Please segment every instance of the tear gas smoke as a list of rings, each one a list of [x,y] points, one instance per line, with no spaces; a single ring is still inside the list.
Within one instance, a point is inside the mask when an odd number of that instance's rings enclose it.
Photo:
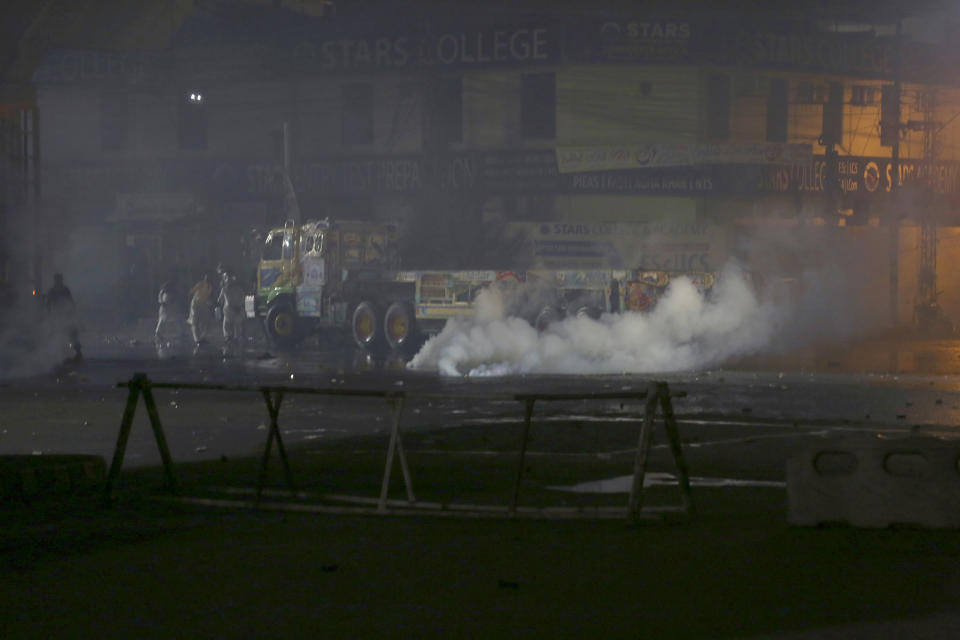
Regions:
[[[510,312],[518,307],[516,301],[495,290],[485,291],[476,300],[474,316],[451,319],[441,333],[427,341],[408,367],[452,376],[539,373],[589,374],[677,372],[716,366],[747,356],[783,355],[800,348],[840,344],[887,328],[889,302],[885,268],[888,242],[886,234],[869,228],[841,233],[824,227],[774,227],[741,234],[731,253],[741,258],[724,268],[716,285],[705,299],[687,278],[674,279],[653,311],[645,313],[606,314],[597,319],[579,316],[562,319],[540,333],[522,318],[531,315]],[[536,295],[524,291],[524,300],[537,300]],[[747,273],[738,264],[751,265]]]
[[[571,374],[633,373],[662,373],[702,369],[751,355],[781,354],[825,340],[842,340],[850,337],[857,328],[871,328],[857,320],[863,310],[849,293],[846,280],[831,269],[804,271],[795,278],[773,280],[763,285],[734,265],[728,265],[707,297],[686,278],[675,279],[651,312],[607,313],[596,319],[585,316],[568,317],[539,332],[525,320],[506,311],[517,306],[509,297],[517,294],[489,288],[477,297],[474,316],[451,319],[439,335],[429,339],[408,365],[411,369],[434,370],[449,376],[487,376],[534,373]]]
[[[75,354],[71,347],[71,327],[79,327],[81,344],[88,330],[99,320],[86,311],[91,308],[102,308],[104,314],[116,314],[115,308],[101,301],[116,299],[116,287],[108,276],[111,270],[104,262],[105,240],[97,244],[75,233],[69,242],[58,245],[57,262],[48,266],[45,285],[50,286],[53,272],[61,271],[77,306],[76,313],[48,312],[45,306],[44,287],[31,292],[31,279],[28,274],[33,257],[28,246],[6,246],[0,248],[7,251],[7,281],[0,284],[0,379],[8,379],[44,375],[56,370]],[[91,232],[88,236],[99,237]]]
[[[598,319],[582,316],[568,317],[539,332],[525,320],[504,313],[511,305],[501,290],[487,289],[477,297],[474,316],[452,319],[438,335],[429,340],[408,365],[412,369],[435,370],[445,375],[498,375],[532,373],[644,373],[686,370],[717,364],[730,358],[755,352],[768,344],[777,323],[774,306],[762,304],[739,268],[731,265],[724,270],[709,299],[704,297],[687,277],[674,280],[651,313],[604,314]]]
[[[65,362],[73,353],[70,347],[69,328],[71,320],[67,318],[45,317],[38,307],[37,299],[30,299],[19,302],[13,307],[0,310],[0,379],[26,377],[46,374]]]

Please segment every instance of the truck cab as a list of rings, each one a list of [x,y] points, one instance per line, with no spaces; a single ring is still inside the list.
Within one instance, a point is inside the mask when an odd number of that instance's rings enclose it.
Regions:
[[[267,335],[273,342],[283,346],[295,344],[304,333],[324,327],[341,327],[348,323],[347,314],[360,295],[358,282],[380,279],[385,270],[395,268],[397,261],[397,225],[392,223],[346,220],[333,222],[326,219],[298,224],[292,221],[267,233],[257,271],[257,286],[255,295],[246,297],[247,316],[264,318]]]

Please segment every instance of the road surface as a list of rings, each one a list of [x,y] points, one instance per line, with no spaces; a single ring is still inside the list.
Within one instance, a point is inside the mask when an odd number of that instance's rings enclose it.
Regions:
[[[223,357],[215,343],[195,354],[187,344],[157,351],[148,339],[120,335],[86,341],[86,361],[30,376],[0,379],[0,454],[84,453],[111,457],[128,391],[116,386],[141,371],[155,381],[257,386],[263,384],[310,388],[403,389],[412,397],[404,414],[404,429],[430,428],[523,417],[519,403],[467,401],[458,398],[464,395],[499,395],[524,392],[599,392],[643,390],[650,379],[666,380],[674,390],[688,393],[674,402],[682,430],[697,429],[697,438],[754,436],[759,432],[782,435],[785,429],[822,436],[826,432],[932,433],[950,438],[960,421],[960,376],[932,373],[858,373],[847,371],[849,362],[825,362],[822,371],[777,369],[778,362],[742,362],[729,368],[659,375],[521,376],[482,378],[446,378],[433,373],[404,370],[402,361],[375,362],[352,350],[337,350],[310,343],[290,355],[271,352],[263,343],[251,342],[240,357]],[[262,446],[269,417],[262,397],[256,392],[156,390],[159,411],[175,460],[190,461],[253,453]],[[389,424],[390,408],[381,400],[288,395],[281,408],[280,425],[288,446],[339,437],[382,432]],[[139,410],[127,454],[127,466],[150,465],[160,462],[143,410]],[[585,401],[561,411],[582,416],[637,412],[641,407],[612,401]],[[956,359],[957,341],[925,343],[923,361],[944,363]],[[417,400],[417,394],[457,396],[446,400]],[[544,421],[552,409],[541,404],[536,418]],[[918,360],[916,349],[902,351],[901,359]]]

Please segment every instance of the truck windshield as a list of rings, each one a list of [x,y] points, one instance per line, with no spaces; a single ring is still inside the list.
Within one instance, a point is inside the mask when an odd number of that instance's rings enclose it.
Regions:
[[[284,235],[282,232],[268,234],[263,251],[263,260],[279,260],[282,258],[282,254]]]

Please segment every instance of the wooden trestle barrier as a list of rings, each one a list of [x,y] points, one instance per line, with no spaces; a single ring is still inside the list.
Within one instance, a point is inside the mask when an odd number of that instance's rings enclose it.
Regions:
[[[521,514],[518,506],[534,406],[537,401],[607,400],[645,399],[645,409],[633,466],[633,481],[626,510],[627,520],[634,521],[657,518],[669,513],[681,513],[692,518],[694,511],[688,469],[683,453],[671,397],[685,397],[685,392],[671,392],[666,382],[651,381],[645,391],[588,393],[526,394],[507,395],[502,398],[522,402],[524,407],[524,421],[517,468],[511,501],[506,513],[513,518]],[[261,392],[271,421],[262,457],[256,492],[256,505],[260,505],[274,440],[282,463],[287,485],[293,494],[297,493],[278,423],[279,411],[285,394],[302,394],[384,398],[393,405],[393,421],[376,513],[398,513],[388,508],[388,494],[394,459],[399,458],[409,508],[417,506],[410,470],[402,443],[400,423],[406,392],[334,388],[303,388],[276,386],[240,386],[186,383],[154,383],[144,373],[137,373],[127,382],[116,385],[130,389],[104,491],[104,502],[112,502],[113,490],[118,481],[138,399],[142,395],[163,463],[167,488],[176,496],[179,492],[172,460],[152,392],[154,388]],[[678,506],[643,510],[644,482],[652,440],[658,405],[677,472],[681,502]],[[419,398],[455,398],[460,396],[433,394],[415,394]],[[465,400],[490,399],[492,396],[463,396]],[[462,505],[457,511],[466,515],[470,510],[469,505]],[[490,506],[476,508],[490,514]]]

